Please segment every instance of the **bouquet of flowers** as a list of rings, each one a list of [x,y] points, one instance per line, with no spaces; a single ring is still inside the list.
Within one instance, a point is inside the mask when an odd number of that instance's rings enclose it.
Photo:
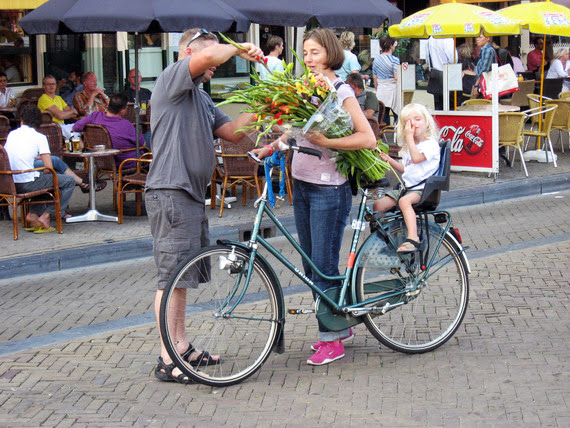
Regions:
[[[234,91],[231,97],[217,105],[239,102],[249,107],[242,111],[254,113],[255,122],[241,129],[240,131],[251,130],[261,131],[258,136],[257,142],[265,135],[271,132],[273,127],[278,126],[291,134],[296,127],[303,134],[313,131],[319,132],[329,138],[337,138],[353,134],[353,125],[349,114],[344,111],[335,90],[324,76],[310,70],[294,51],[292,52],[303,68],[302,76],[297,77],[292,74],[294,64],[283,62],[284,72],[274,71],[263,81],[255,70],[252,77],[256,84],[241,90]],[[389,147],[380,141],[376,149],[349,150],[334,150],[337,169],[345,178],[354,177],[359,187],[361,181],[374,182],[384,177],[386,169],[390,169],[389,164],[381,160],[379,155],[381,150],[387,153]],[[220,34],[225,41],[241,49],[245,48]]]

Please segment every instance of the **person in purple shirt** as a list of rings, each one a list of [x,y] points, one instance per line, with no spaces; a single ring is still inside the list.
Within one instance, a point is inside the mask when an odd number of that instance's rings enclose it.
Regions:
[[[96,111],[76,122],[71,131],[78,132],[82,132],[86,124],[92,124],[103,125],[108,131],[110,135],[113,148],[122,150],[129,149],[134,149],[131,151],[126,151],[115,155],[115,162],[118,167],[122,161],[128,158],[136,157],[136,133],[135,128],[132,123],[123,117],[127,107],[128,99],[125,94],[119,93],[112,96],[109,101],[107,113]],[[140,147],[145,145],[144,136],[140,133],[139,138]],[[129,162],[123,166],[129,168],[137,166],[134,162]]]

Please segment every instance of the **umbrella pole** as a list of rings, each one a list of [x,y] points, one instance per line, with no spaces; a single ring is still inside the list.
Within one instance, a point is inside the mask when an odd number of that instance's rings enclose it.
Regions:
[[[541,78],[539,96],[539,106],[542,106],[543,102],[543,93],[544,73],[545,61],[546,39],[546,33],[543,36],[543,47],[541,67]],[[539,131],[543,130],[542,129],[542,115],[539,115],[538,119]],[[541,149],[541,138],[539,135],[537,138],[537,149]]]
[[[140,119],[139,112],[140,114],[139,85],[139,78],[138,80],[139,72],[138,47],[138,34],[136,31],[134,34],[135,66],[135,101],[134,105],[135,117],[135,127],[136,131],[135,135],[136,139],[136,158],[140,158],[140,146],[139,142],[140,128]]]

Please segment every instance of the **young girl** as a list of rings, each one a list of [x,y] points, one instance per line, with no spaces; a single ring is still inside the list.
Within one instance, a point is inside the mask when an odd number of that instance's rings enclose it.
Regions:
[[[437,128],[433,118],[422,104],[409,104],[401,110],[400,119],[397,126],[397,139],[404,144],[401,151],[402,163],[396,161],[386,154],[382,153],[380,158],[389,163],[397,171],[401,173],[406,189],[390,190],[385,196],[374,203],[373,210],[383,212],[398,204],[403,216],[408,232],[407,240],[396,250],[400,252],[415,252],[420,246],[417,230],[416,216],[412,205],[420,201],[424,185],[423,181],[435,173],[438,169],[440,158],[440,149],[436,138],[437,134]]]

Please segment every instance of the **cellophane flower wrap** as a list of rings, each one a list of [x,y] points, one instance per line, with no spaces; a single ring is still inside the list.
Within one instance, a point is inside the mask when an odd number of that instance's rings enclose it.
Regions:
[[[257,143],[277,126],[286,132],[294,134],[306,134],[312,131],[320,132],[328,138],[338,138],[350,135],[354,132],[351,117],[343,108],[335,90],[323,75],[311,71],[293,50],[293,54],[303,67],[302,75],[297,77],[292,74],[294,64],[283,62],[284,72],[272,71],[264,81],[255,70],[251,76],[255,84],[244,89],[233,91],[232,95],[218,106],[233,103],[245,103],[248,107],[241,112],[254,113],[255,121],[239,131],[255,130],[259,132]],[[389,164],[380,159],[380,151],[388,152],[388,146],[380,141],[376,149],[346,150],[333,150],[334,154],[333,158],[337,165],[337,169],[345,178],[354,177],[360,187],[362,182],[374,182],[384,177],[386,170],[390,168]],[[223,39],[239,48],[244,48],[222,35]]]

